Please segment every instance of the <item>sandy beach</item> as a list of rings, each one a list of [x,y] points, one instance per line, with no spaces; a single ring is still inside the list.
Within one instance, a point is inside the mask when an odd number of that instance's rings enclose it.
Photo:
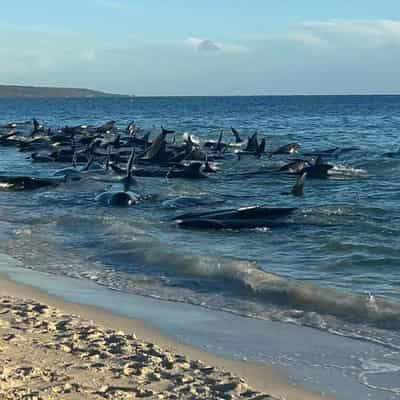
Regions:
[[[140,321],[117,316],[94,307],[68,303],[47,295],[26,285],[16,284],[1,274],[0,282],[0,392],[3,399],[132,399],[136,398],[171,399],[318,399],[322,397],[292,385],[272,367],[225,359],[177,342],[150,328]]]

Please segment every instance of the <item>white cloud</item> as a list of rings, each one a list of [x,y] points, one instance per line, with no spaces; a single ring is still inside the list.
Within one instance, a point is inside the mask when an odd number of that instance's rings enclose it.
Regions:
[[[303,42],[311,45],[324,43],[338,47],[354,47],[363,48],[380,47],[388,45],[400,45],[400,21],[394,20],[362,20],[352,19],[354,20],[334,19],[322,21],[305,21],[299,24],[294,31],[290,32],[287,37],[295,41],[300,37],[312,39]]]
[[[309,32],[302,32],[298,31],[300,32],[291,32],[287,34],[282,36],[285,39],[304,45],[319,46],[323,46],[328,45],[328,43],[325,39],[321,38],[314,34]]]
[[[184,42],[197,51],[202,52],[217,52],[234,53],[238,53],[247,52],[249,49],[244,46],[225,43],[217,42],[207,39],[203,39],[192,37],[189,38]]]
[[[89,62],[93,62],[95,59],[96,54],[95,53],[93,50],[86,50],[82,52],[81,56],[83,60]]]

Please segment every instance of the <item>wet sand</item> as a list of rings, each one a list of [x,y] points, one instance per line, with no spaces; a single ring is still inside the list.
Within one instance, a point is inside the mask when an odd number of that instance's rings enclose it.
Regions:
[[[263,365],[226,359],[181,343],[166,336],[138,320],[118,316],[95,307],[69,303],[43,293],[26,285],[13,283],[2,273],[0,281],[0,393],[7,399],[99,399],[103,398],[118,399],[148,398],[161,399],[295,399],[319,399],[323,397],[293,385],[274,368]]]

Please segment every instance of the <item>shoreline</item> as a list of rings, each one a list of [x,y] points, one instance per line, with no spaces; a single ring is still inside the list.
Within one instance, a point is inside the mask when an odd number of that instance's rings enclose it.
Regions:
[[[96,326],[135,334],[138,339],[155,344],[167,351],[184,355],[191,360],[201,360],[205,363],[216,367],[220,370],[227,371],[245,380],[251,389],[270,394],[273,398],[314,400],[328,398],[291,383],[278,369],[267,365],[244,361],[238,361],[219,356],[180,342],[157,330],[139,319],[128,317],[120,316],[95,306],[81,304],[70,302],[53,295],[48,294],[29,285],[14,282],[6,273],[0,273],[0,290],[1,298],[8,296],[15,298],[31,299],[55,308],[69,315],[78,315],[85,320],[93,321]]]

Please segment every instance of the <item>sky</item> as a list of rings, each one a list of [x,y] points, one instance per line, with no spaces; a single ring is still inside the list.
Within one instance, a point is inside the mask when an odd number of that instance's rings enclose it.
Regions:
[[[64,1],[44,0],[14,0],[1,4],[0,23],[0,84],[81,87],[141,96],[222,95],[366,94],[400,94],[400,0],[337,0],[333,1],[311,0],[73,0]]]

